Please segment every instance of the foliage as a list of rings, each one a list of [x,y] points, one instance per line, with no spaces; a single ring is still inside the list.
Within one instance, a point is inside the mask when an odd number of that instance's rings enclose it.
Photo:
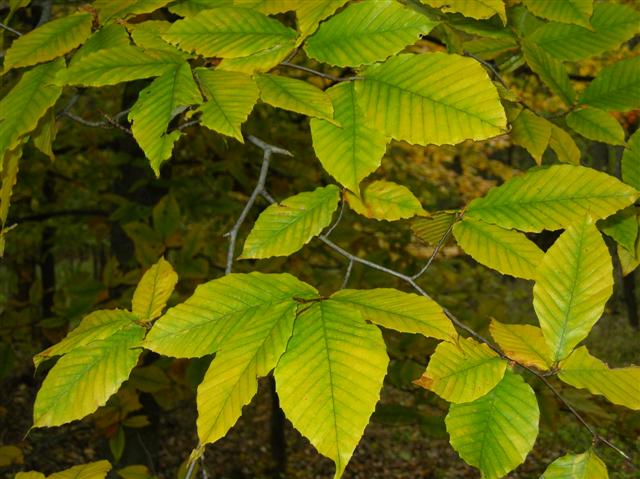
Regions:
[[[413,382],[451,404],[445,422],[452,449],[489,479],[504,477],[524,461],[538,437],[544,385],[564,404],[569,404],[553,385],[562,382],[633,410],[640,410],[638,366],[610,367],[580,345],[600,319],[614,290],[613,259],[603,233],[613,239],[627,275],[640,263],[639,218],[640,137],[621,125],[622,114],[640,106],[639,59],[632,54],[603,67],[584,89],[576,89],[570,75],[586,59],[620,47],[638,33],[640,11],[616,2],[526,0],[522,2],[413,0],[205,1],[99,0],[85,7],[54,7],[56,17],[13,39],[4,56],[3,80],[9,85],[0,101],[0,251],[16,257],[21,226],[8,223],[12,193],[24,180],[31,190],[49,191],[50,175],[38,181],[19,172],[35,148],[52,159],[59,150],[58,123],[68,119],[88,127],[116,128],[99,141],[114,141],[112,135],[132,136],[157,179],[127,178],[128,157],[104,159],[100,142],[76,137],[88,166],[89,191],[111,180],[124,195],[105,193],[101,200],[115,206],[108,214],[122,236],[132,239],[137,267],[124,273],[115,254],[105,261],[94,298],[61,314],[76,325],[63,339],[33,357],[36,367],[50,367],[34,401],[33,428],[59,426],[105,410],[129,385],[151,394],[168,388],[164,371],[149,361],[158,356],[193,359],[198,411],[198,441],[182,472],[190,478],[207,445],[225,437],[257,392],[260,377],[274,377],[280,406],[295,428],[335,464],[335,478],[342,477],[378,403],[392,353],[386,329],[436,340],[424,374]],[[504,275],[533,281],[533,308],[539,326],[491,321],[492,343],[465,321],[479,311],[454,315],[448,298],[440,305],[419,283],[450,238],[475,261]],[[410,151],[457,152],[471,165],[475,141],[494,146],[504,140],[526,149],[523,172],[508,172],[487,160],[501,184],[466,189],[464,196],[437,203],[412,175],[412,164],[399,173],[386,160]],[[357,255],[338,245],[334,230],[348,213],[358,226],[375,224],[386,248],[406,220],[431,248],[427,263],[413,276],[358,255],[367,247],[354,243]],[[542,477],[606,477],[608,469],[593,450],[555,459]],[[340,287],[318,278],[308,257],[320,243],[349,262]],[[514,80],[511,86],[504,78],[520,68],[532,71],[558,102],[551,108],[538,108]],[[122,112],[93,122],[70,112],[90,94],[113,107],[114,88],[123,97]],[[622,152],[621,178],[593,167],[588,149],[596,143]],[[175,174],[189,142],[228,160],[213,167],[205,157],[185,176]],[[257,181],[238,169],[244,151],[233,140],[257,147],[263,157]],[[229,201],[209,197],[230,192],[229,176],[251,193],[234,196],[245,204],[236,220],[228,222]],[[130,196],[145,185],[167,188],[157,206],[138,208]],[[47,477],[103,477],[111,465],[102,461]],[[368,289],[346,289],[355,263],[372,269]],[[124,453],[126,413],[109,438],[115,463]],[[310,143],[327,175],[313,172],[304,155],[289,159],[302,142]],[[257,201],[270,203],[256,218],[236,258],[236,240]],[[417,295],[382,286],[376,273],[384,273],[412,288]],[[285,149],[257,137],[273,122]],[[615,447],[569,406],[599,446]],[[100,295],[120,297],[112,309],[94,309]],[[217,249],[210,232],[228,230],[228,247]],[[54,316],[52,294],[45,286],[40,293],[49,315]],[[311,127],[302,140],[290,133],[308,118]],[[541,247],[541,236],[561,230],[550,246]],[[183,225],[181,207],[199,221]],[[28,7],[17,1],[8,18]],[[297,263],[297,275],[279,272]],[[215,267],[227,273],[209,281]],[[17,477],[45,477],[38,473],[20,473]]]

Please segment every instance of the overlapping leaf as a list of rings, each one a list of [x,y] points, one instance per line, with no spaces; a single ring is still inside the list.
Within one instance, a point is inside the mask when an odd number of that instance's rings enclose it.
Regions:
[[[331,296],[331,301],[338,301],[360,310],[364,319],[384,327],[404,332],[421,334],[425,336],[452,342],[457,340],[458,336],[456,330],[439,305],[434,301],[423,296],[401,292],[397,290],[388,288],[376,288],[378,289],[362,290],[343,289]]]
[[[305,50],[310,57],[329,64],[340,66],[356,66],[382,60],[401,51],[406,46],[416,42],[421,34],[428,34],[438,23],[420,13],[406,7],[393,0],[378,0],[352,4],[343,11],[321,25],[317,32],[306,41]]]
[[[623,145],[625,132],[622,127],[614,117],[605,111],[589,107],[570,112],[566,117],[567,125],[581,135],[588,139],[614,145]]]
[[[447,0],[420,0],[425,4],[436,8],[440,8],[445,12],[456,12],[468,17],[479,19],[487,19],[497,14],[505,24],[507,20],[504,1],[502,0],[459,0],[455,1]]]
[[[371,66],[363,74],[364,79],[356,84],[359,102],[364,112],[373,122],[375,126],[389,136],[416,144],[455,144],[468,139],[480,140],[501,134],[506,130],[506,117],[496,89],[479,63],[469,58],[441,53],[428,53],[419,55],[397,55],[383,63]]]
[[[128,47],[130,44],[129,36],[125,28],[121,25],[113,23],[105,26],[98,30],[90,36],[74,54],[71,60],[71,64],[74,65],[87,56],[100,50],[110,48],[119,48]]]
[[[538,16],[549,20],[566,23],[580,25],[587,28],[591,27],[590,19],[593,13],[593,0],[565,0],[561,1],[553,0],[523,0],[526,7],[534,14]]]
[[[136,45],[145,49],[166,50],[174,53],[178,52],[176,48],[165,41],[161,36],[170,28],[171,23],[167,21],[152,20],[136,24],[128,25],[128,27],[131,37]]]
[[[580,103],[607,111],[626,111],[640,108],[640,68],[640,57],[634,57],[613,64],[605,68],[598,74],[597,78],[590,83],[580,98]]]
[[[56,102],[62,92],[61,88],[52,84],[53,80],[64,66],[64,60],[59,60],[39,65],[26,72],[15,86],[0,101],[0,157],[4,157],[5,152],[14,149],[22,135],[29,133],[37,127],[39,121]]]
[[[282,13],[294,10],[298,7],[299,1],[297,0],[233,0],[233,4],[241,7],[254,9],[268,15],[274,15],[272,14]]]
[[[608,472],[605,464],[596,454],[592,449],[584,453],[573,455],[566,455],[559,458],[550,464],[540,479],[608,479]]]
[[[584,339],[602,314],[606,303],[613,291],[613,282],[611,258],[603,238],[589,217],[585,216],[582,220],[569,227],[547,251],[538,271],[538,278],[534,287],[533,305],[554,361],[558,361],[567,357],[578,343]]]
[[[141,352],[141,343],[145,333],[145,329],[132,323],[104,339],[97,339],[83,347],[75,348],[60,359],[47,375],[36,397],[34,408],[34,427],[57,426],[82,418],[96,410],[99,406],[104,405],[110,396],[115,393],[128,376],[135,365]]]
[[[549,88],[554,93],[557,95],[569,106],[573,105],[575,94],[574,90],[570,82],[568,73],[563,63],[550,55],[543,49],[532,42],[527,41],[523,41],[522,46],[522,50],[525,60],[529,66]]]
[[[425,373],[415,383],[434,392],[447,401],[455,403],[463,403],[475,400],[491,391],[502,379],[505,373],[507,363],[486,345],[477,342],[471,338],[461,338],[457,344],[443,342],[438,345],[435,352],[431,357]]]
[[[173,69],[167,71],[140,92],[138,99],[129,113],[128,117],[132,124],[131,129],[134,137],[147,157],[154,172],[159,175],[160,164],[170,158],[174,144],[181,135],[180,131],[176,130],[167,133],[168,125],[173,118],[188,106],[200,103],[202,99],[196,83],[193,78],[190,66],[186,63],[176,64]]]
[[[493,189],[484,197],[473,200],[466,209],[466,216],[499,225],[505,228],[514,228],[529,232],[538,232],[544,229],[555,230],[569,226],[589,214],[595,219],[604,218],[633,203],[638,198],[639,193],[613,177],[589,168],[570,165],[554,165],[549,167],[534,169],[523,175],[513,178],[499,187]]]
[[[575,165],[579,165],[581,155],[580,151],[572,137],[562,128],[556,125],[552,125],[549,145],[556,154],[559,161],[563,163],[567,163]]]
[[[612,238],[630,252],[635,252],[639,226],[638,223],[638,213],[635,207],[629,207],[605,219],[599,221],[597,225],[603,233]]]
[[[223,70],[232,71],[250,74],[257,72],[265,72],[270,70],[287,58],[295,46],[295,41],[293,39],[282,42],[275,46],[244,57],[230,58],[226,58],[221,61],[217,68]]]
[[[355,87],[352,82],[343,82],[327,90],[334,108],[334,119],[340,126],[325,120],[312,119],[310,123],[314,149],[323,166],[335,179],[353,192],[358,194],[360,181],[379,167],[386,148],[386,139],[370,125],[357,103]]]
[[[551,22],[536,29],[528,38],[531,42],[536,44],[558,59],[574,61],[600,54],[608,50],[614,49],[639,31],[640,19],[640,13],[630,6],[604,2],[595,4],[591,21],[592,29],[570,24]]]
[[[113,21],[127,17],[147,13],[151,13],[167,5],[172,0],[120,0],[116,1],[112,0],[95,0],[93,6],[98,12],[101,23],[105,23],[109,21]]]
[[[524,381],[520,375],[508,370],[499,384],[487,394],[472,402],[461,404],[452,404],[445,421],[451,444],[464,461],[480,469],[483,479],[500,479],[523,462],[533,447],[538,433],[539,409],[534,391]]]
[[[512,122],[511,139],[515,143],[525,148],[533,157],[537,164],[541,164],[543,155],[550,141],[552,125],[550,122],[525,108]]]
[[[0,258],[4,255],[5,235],[8,229],[5,230],[7,221],[11,198],[15,184],[16,185],[19,166],[19,161],[22,155],[22,146],[6,152],[0,159],[0,178],[1,182],[0,187]]]
[[[91,33],[92,15],[87,12],[67,16],[48,22],[15,40],[6,53],[4,63],[4,72],[14,68],[28,66],[52,60],[74,49],[84,42]]]
[[[536,271],[543,256],[543,251],[524,235],[524,234],[470,218],[465,218],[454,225],[453,232],[458,243],[465,251],[477,261],[504,274],[526,279],[536,279]]]
[[[200,13],[201,11],[224,6],[231,6],[234,4],[233,0],[180,0],[179,2],[175,2],[169,5],[168,10],[175,14],[184,17],[192,16]]]
[[[325,92],[305,81],[277,75],[263,74],[255,75],[255,77],[260,93],[261,100],[273,106],[303,114],[308,116],[322,119],[333,120],[333,106],[330,98]]]
[[[440,211],[431,214],[428,218],[417,218],[411,221],[411,229],[416,236],[426,243],[434,246],[442,240],[457,219],[457,213],[453,211]]]
[[[302,312],[296,320],[292,337],[275,370],[276,385],[281,407],[296,429],[302,433],[320,453],[332,459],[336,464],[335,479],[341,476],[366,426],[378,400],[388,362],[384,341],[379,329],[362,321],[359,310],[340,303],[329,300],[314,303]]]
[[[255,10],[236,7],[221,7],[203,11],[197,15],[176,21],[163,36],[164,39],[186,51],[190,52],[194,51],[202,56],[227,58],[244,57],[268,49],[295,38],[296,34],[293,30]]]
[[[313,2],[299,2],[296,10],[296,14],[298,22],[298,29],[300,33],[300,41],[313,33],[317,28],[320,22],[331,15],[349,0],[318,0]]]
[[[407,187],[393,182],[381,180],[377,180],[367,185],[363,190],[361,198],[347,191],[345,196],[351,208],[358,213],[366,217],[374,219],[392,221],[426,214],[420,202]]]
[[[624,182],[632,186],[636,189],[640,191],[640,130],[638,130],[628,140],[627,145],[623,153],[621,165],[622,178]]]
[[[503,324],[492,318],[490,326],[491,335],[496,342],[508,357],[522,364],[535,367],[541,370],[548,370],[552,364],[551,354],[542,333],[541,329],[535,326],[524,324]]]
[[[105,460],[74,466],[68,469],[49,475],[47,479],[104,479],[112,467],[110,463]]]
[[[593,394],[605,396],[610,402],[627,407],[634,410],[640,410],[640,367],[632,366],[621,368],[610,368],[603,362],[588,353],[587,348],[583,346],[577,349],[566,359],[560,363],[559,379],[577,388],[586,388]]]
[[[146,271],[134,292],[132,303],[132,312],[142,321],[150,321],[160,316],[168,300],[171,295],[178,280],[178,276],[169,262],[167,262],[164,258],[160,258],[158,262]]]
[[[176,357],[199,357],[216,352],[224,346],[226,340],[245,327],[243,322],[251,317],[257,318],[268,315],[270,311],[280,311],[279,303],[291,304],[294,297],[307,297],[316,293],[314,289],[288,274],[266,274],[254,272],[249,274],[233,274],[199,285],[193,295],[186,301],[170,309],[156,322],[146,338],[145,347],[161,354]]]
[[[304,192],[286,199],[280,203],[271,205],[261,213],[245,242],[241,258],[265,258],[273,256],[287,256],[297,251],[318,234],[329,224],[339,202],[339,189],[334,185],[329,185],[325,187],[320,187],[310,192]]]
[[[215,131],[236,138],[239,142],[244,142],[241,130],[241,126],[251,112],[258,98],[258,89],[254,81],[248,76],[242,73],[200,68],[196,70],[196,74],[207,100],[198,110],[201,114],[200,120],[201,124]],[[228,87],[233,84],[233,88]]]

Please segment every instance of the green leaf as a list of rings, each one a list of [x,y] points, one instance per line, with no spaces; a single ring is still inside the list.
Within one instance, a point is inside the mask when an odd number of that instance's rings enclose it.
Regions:
[[[267,258],[273,256],[287,256],[296,252],[328,226],[339,201],[339,189],[334,185],[329,185],[325,187],[320,187],[310,192],[304,192],[290,197],[279,203],[271,205],[260,214],[245,242],[241,259],[257,258]]]
[[[425,336],[452,342],[457,341],[458,335],[453,325],[441,308],[436,302],[428,298],[388,288],[378,288],[366,290],[343,289],[331,296],[331,301],[337,301],[359,310],[365,320],[381,326],[403,332],[421,334]]]
[[[614,145],[624,145],[624,138],[625,134],[623,128],[613,116],[606,112],[595,108],[588,107],[570,112],[566,117],[567,125],[576,132],[588,139]]]
[[[147,13],[151,13],[167,5],[172,0],[120,0],[116,1],[112,0],[95,0],[92,5],[99,13],[100,22],[104,23],[124,18],[128,16],[133,16]]]
[[[550,464],[540,479],[608,479],[608,472],[605,464],[596,454],[591,448],[590,450],[582,454],[562,456]]]
[[[338,9],[348,2],[348,0],[317,0],[313,2],[300,2],[296,9],[296,14],[298,22],[298,29],[300,33],[300,41],[313,33],[317,28],[320,22],[334,13]]]
[[[363,72],[363,81],[356,82],[356,89],[361,107],[376,127],[395,139],[407,141],[414,144],[456,144],[468,139],[482,140],[504,133],[506,129],[506,118],[495,87],[480,64],[470,58],[442,53],[428,53],[419,55],[404,54],[395,56],[381,64],[373,65]]]
[[[640,57],[629,58],[605,67],[598,75],[597,78],[590,83],[582,94],[579,103],[607,111],[626,111],[640,108],[640,74]]]
[[[57,134],[58,128],[56,120],[56,115],[52,107],[40,120],[36,128],[31,135],[31,138],[35,147],[49,158],[52,162],[56,159],[52,148],[52,144]]]
[[[305,81],[282,76],[265,74],[255,75],[255,79],[260,91],[260,96],[261,100],[276,107],[310,116],[333,121],[333,106],[330,98],[325,92]]]
[[[47,479],[104,479],[112,467],[110,463],[105,460],[75,466],[65,470],[49,475]]]
[[[132,311],[141,321],[148,322],[160,316],[168,300],[171,295],[178,280],[178,276],[174,270],[171,264],[161,257],[158,262],[146,271],[133,294],[132,305]]]
[[[470,218],[463,218],[463,220],[455,224],[453,231],[455,238],[464,251],[480,263],[501,273],[524,279],[535,279],[537,275],[537,269],[544,254],[537,245],[527,238],[524,234]]]
[[[272,15],[295,10],[298,6],[299,0],[234,0],[234,5],[241,7],[253,9],[267,15]]]
[[[198,389],[197,401],[199,414],[197,424],[200,443],[205,444],[222,438],[235,423],[242,413],[242,407],[250,402],[257,391],[258,385],[257,378],[264,376],[275,367],[286,348],[292,333],[297,305],[293,300],[276,303],[267,308],[257,308],[238,318],[238,324],[234,332],[224,339],[220,351],[214,359]]]
[[[183,17],[195,16],[204,10],[225,6],[233,6],[233,0],[179,0],[168,6],[170,12]]]
[[[386,138],[370,125],[357,103],[355,87],[352,82],[344,82],[336,85],[326,91],[330,98],[334,108],[334,119],[340,126],[325,120],[311,119],[310,124],[314,150],[326,171],[342,184],[353,192],[358,193],[360,181],[378,168],[386,149]]]
[[[213,70],[198,67],[195,72],[207,100],[198,110],[201,114],[200,123],[210,129],[234,138],[244,144],[244,140],[241,131],[241,125],[249,116],[258,98],[259,93],[255,82],[248,76],[242,73]],[[232,90],[228,85],[233,85]]]
[[[634,410],[640,410],[640,367],[634,366],[610,369],[608,365],[589,354],[587,348],[583,346],[577,349],[566,359],[560,363],[559,379],[577,388],[586,388],[593,394],[602,395],[614,404],[621,405]]]
[[[174,54],[166,50],[143,49],[135,46],[127,46],[102,49],[85,56],[79,62],[74,62],[64,71],[57,76],[56,83],[62,85],[77,85],[97,87],[111,85],[141,79],[159,76],[169,71],[175,70],[177,66],[184,63],[184,56],[180,54]]]
[[[359,214],[372,219],[393,221],[405,218],[410,218],[417,215],[427,215],[420,202],[407,187],[393,182],[381,180],[377,180],[367,185],[363,190],[362,195],[362,199],[348,191],[345,195],[350,207]]]
[[[130,41],[129,36],[126,30],[122,25],[116,24],[110,24],[103,27],[92,34],[74,54],[71,60],[71,65],[74,65],[90,54],[108,48],[125,48],[130,46]]]
[[[630,6],[610,3],[595,3],[591,23],[593,30],[580,26],[553,22],[545,24],[528,36],[528,40],[542,48],[555,57],[561,60],[577,61],[592,56],[617,48],[621,43],[629,39],[639,31],[640,19],[640,13]]]
[[[3,157],[6,152],[17,147],[21,137],[35,129],[39,121],[56,102],[62,91],[60,87],[52,85],[52,81],[65,64],[63,60],[56,61],[37,66],[26,72],[15,86],[0,101],[0,157]]]
[[[179,51],[163,39],[162,36],[170,27],[172,23],[165,21],[152,20],[140,23],[128,25],[128,29],[135,44],[140,47],[146,49],[166,50],[175,54]]]
[[[286,59],[295,47],[295,41],[293,39],[282,42],[274,47],[243,57],[231,58],[225,58],[218,64],[217,69],[222,70],[232,71],[250,74],[258,72],[265,72],[270,70]]]
[[[637,242],[635,251],[631,252],[624,248],[618,244],[617,247],[617,252],[620,263],[623,276],[626,276],[634,271],[640,264],[640,242]]]
[[[506,38],[476,38],[472,40],[464,42],[463,47],[465,51],[471,53],[484,60],[493,60],[497,58],[501,55],[512,50],[518,50],[518,43],[512,38],[508,37]]]
[[[429,245],[434,246],[438,244],[457,219],[457,213],[449,211],[441,211],[430,214],[432,216],[425,218],[417,218],[411,221],[411,229],[416,236]]]
[[[535,326],[524,324],[503,324],[492,318],[490,325],[490,334],[505,354],[511,359],[528,366],[532,366],[544,371],[548,370],[552,364],[551,353],[549,350],[544,337],[540,328]]]
[[[622,178],[624,182],[634,187],[635,189],[640,190],[640,130],[638,130],[630,137],[628,141],[622,157],[621,166]]]
[[[612,238],[630,252],[635,252],[636,246],[636,240],[638,236],[638,219],[637,212],[635,207],[629,207],[605,219],[599,221],[597,226],[608,236]]]
[[[581,221],[567,228],[546,253],[538,271],[538,277],[533,290],[534,295],[533,304],[548,346],[552,353],[553,360],[558,361],[567,357],[578,343],[584,339],[602,314],[606,303],[613,291],[612,263],[606,244],[590,218],[586,215]]]
[[[479,343],[471,338],[460,338],[457,344],[446,342],[440,343],[431,357],[425,373],[415,383],[434,392],[447,401],[455,403],[463,403],[475,400],[491,391],[502,379],[508,364],[485,344]]]
[[[533,447],[538,434],[539,408],[534,391],[519,375],[509,370],[505,374],[503,379],[492,391],[475,401],[463,404],[452,404],[445,420],[451,444],[465,462],[480,469],[483,479],[500,479],[523,462]]]
[[[308,56],[322,62],[340,66],[355,66],[371,63],[385,59],[417,41],[421,34],[427,34],[438,24],[422,14],[404,6],[393,0],[378,0],[352,4],[337,15],[322,24],[316,33],[305,42],[305,50]]]
[[[571,135],[557,125],[552,124],[550,140],[549,145],[556,154],[558,161],[575,165],[579,165],[580,161],[581,153]]]
[[[284,42],[290,41],[296,37],[296,33],[276,20],[270,18],[259,12],[250,9],[234,7],[222,7],[203,11],[197,15],[176,21],[163,36],[165,40],[188,52],[194,51],[202,56],[227,58],[244,57],[276,46]]]
[[[0,231],[4,231],[7,222],[10,202],[14,187],[17,181],[19,162],[22,156],[22,146],[6,152],[0,159],[0,177],[1,181],[0,190]],[[0,241],[0,257],[2,257],[4,244]]]
[[[275,377],[280,404],[287,417],[298,431],[303,434],[320,453],[332,459],[336,464],[335,479],[341,476],[366,426],[378,400],[388,363],[384,341],[379,330],[363,321],[357,309],[329,300],[315,303],[300,313],[296,320],[292,337],[285,352],[275,369]]]
[[[160,164],[171,157],[174,144],[181,135],[179,130],[167,132],[168,125],[174,117],[185,110],[187,106],[200,103],[202,99],[198,87],[193,78],[190,66],[186,63],[176,64],[174,68],[165,72],[139,93],[138,100],[132,108],[128,116],[132,124],[131,129],[134,137],[150,162],[151,167],[158,177]]]
[[[511,139],[515,143],[525,148],[531,154],[538,165],[542,163],[542,157],[549,143],[551,135],[552,124],[548,121],[525,108],[512,122]]]
[[[287,274],[266,274],[254,272],[249,274],[233,274],[199,285],[193,295],[186,301],[168,310],[154,325],[147,337],[144,346],[160,354],[176,357],[201,357],[215,352],[224,347],[226,341],[241,329],[244,317],[265,315],[274,308],[281,309],[281,303],[292,304],[294,297],[308,297],[318,293],[312,287]]]
[[[524,4],[533,14],[546,19],[559,22],[581,25],[587,28],[591,28],[590,19],[593,13],[593,0],[565,0],[561,1],[553,0],[524,0]]]
[[[441,8],[443,12],[447,13],[451,12],[460,13],[466,17],[481,19],[487,19],[497,14],[505,25],[507,21],[505,6],[503,0],[459,0],[455,1],[449,0],[420,0],[426,5],[436,8]]]
[[[135,365],[141,352],[140,346],[145,333],[145,329],[133,323],[104,339],[95,340],[85,346],[73,349],[59,360],[46,377],[36,397],[34,408],[34,427],[54,426],[61,425],[86,416],[105,404],[127,378]]]
[[[127,311],[115,309],[117,310],[101,310],[95,311],[84,317],[80,324],[67,335],[63,340],[34,356],[33,360],[36,368],[44,361],[55,356],[59,356],[88,345],[94,341],[105,340],[119,331],[126,328],[139,318]]]
[[[6,53],[4,64],[4,71],[6,72],[14,68],[29,66],[49,61],[61,56],[82,44],[91,33],[92,15],[87,13],[79,13],[48,22],[16,39]]]
[[[465,216],[509,228],[514,228],[528,232],[539,232],[544,229],[551,230],[561,229],[581,220],[588,213],[595,219],[604,218],[631,204],[640,196],[638,192],[611,176],[586,167],[567,165],[554,165],[546,168],[536,168],[520,176],[514,177],[499,187],[491,189],[486,196],[473,200],[466,209]]]
[[[531,42],[526,40],[522,42],[522,51],[525,60],[533,72],[535,72],[550,90],[561,98],[564,103],[569,106],[573,105],[575,94],[574,90],[570,82],[568,73],[563,63],[550,55],[543,49]]]

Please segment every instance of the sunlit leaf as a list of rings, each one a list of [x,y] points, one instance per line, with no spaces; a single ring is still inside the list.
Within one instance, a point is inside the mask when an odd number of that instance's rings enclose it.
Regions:
[[[223,59],[218,65],[217,69],[251,74],[257,72],[266,72],[277,66],[281,62],[287,58],[295,47],[295,41],[292,39],[279,43],[278,45],[244,57],[230,58]]]
[[[112,467],[110,463],[105,460],[74,466],[66,470],[54,473],[48,476],[48,479],[104,479]]]
[[[534,289],[533,305],[554,361],[565,359],[577,344],[585,338],[604,311],[604,307],[613,290],[612,264],[608,249],[601,235],[589,217],[585,216],[582,220],[569,227],[547,251],[538,269],[538,274]]]
[[[300,2],[296,10],[296,14],[298,21],[298,28],[301,40],[314,32],[321,21],[330,16],[338,9],[349,1],[347,0],[317,0],[315,1]]]
[[[146,271],[139,283],[134,293],[132,301],[132,312],[142,321],[150,321],[160,316],[178,280],[178,277],[170,263],[163,258],[160,258],[157,263]]]
[[[597,78],[590,83],[582,94],[579,103],[607,111],[626,111],[640,108],[640,68],[640,56],[623,60],[606,67],[598,74]]]
[[[460,13],[464,16],[479,19],[487,19],[497,14],[505,25],[507,20],[504,1],[502,0],[420,0],[426,5],[436,8],[440,8],[445,12],[453,12]]]
[[[549,465],[540,479],[608,479],[608,472],[605,464],[592,449],[584,453],[573,455],[572,454],[563,456],[557,459]]]
[[[521,364],[535,367],[541,370],[548,370],[552,364],[551,354],[542,333],[541,329],[535,326],[524,324],[503,324],[492,318],[490,326],[491,335],[496,342],[507,356]]]
[[[526,7],[534,14],[538,16],[549,20],[566,23],[575,24],[590,28],[590,21],[593,11],[593,0],[523,0]]]
[[[105,23],[108,21],[113,21],[127,17],[147,13],[151,13],[167,5],[172,0],[95,0],[92,5],[98,12],[101,23]]]
[[[550,141],[552,125],[550,122],[525,108],[512,122],[512,129],[510,133],[513,142],[525,148],[533,157],[537,164],[541,164],[543,155]]]
[[[104,26],[92,34],[74,54],[71,60],[71,65],[75,64],[90,54],[108,48],[119,48],[131,46],[129,36],[125,28],[121,25],[115,23]]]
[[[346,193],[345,197],[352,209],[363,216],[374,219],[392,221],[426,214],[420,202],[407,187],[393,182],[381,180],[377,180],[364,187],[361,198],[350,192]]]

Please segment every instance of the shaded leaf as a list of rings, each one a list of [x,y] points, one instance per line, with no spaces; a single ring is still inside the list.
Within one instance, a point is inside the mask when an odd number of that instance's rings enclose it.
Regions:
[[[265,72],[271,70],[288,57],[295,46],[295,42],[293,39],[284,41],[275,46],[244,57],[230,58],[226,58],[221,61],[217,67],[217,70],[223,70],[232,71],[250,74],[257,72]]]
[[[346,192],[345,197],[352,209],[363,216],[374,219],[392,221],[426,214],[420,202],[407,187],[393,182],[381,180],[377,180],[364,187],[361,198],[350,192]]]
[[[444,211],[432,213],[429,217],[423,218],[417,218],[411,221],[411,229],[416,236],[429,245],[435,246],[439,243],[455,222],[458,216],[457,212]]]
[[[273,106],[303,114],[311,117],[315,117],[329,120],[333,120],[333,106],[330,98],[325,92],[305,81],[277,75],[261,74],[254,76],[260,92],[260,96],[261,100]]]
[[[115,23],[104,26],[92,34],[73,55],[70,64],[74,65],[90,54],[108,48],[121,48],[130,46],[130,41],[129,36],[125,28],[121,25]]]
[[[300,33],[300,41],[315,31],[321,21],[330,16],[338,9],[349,1],[347,0],[319,0],[312,2],[300,2],[296,9],[296,14],[298,22],[298,29]]]
[[[590,29],[591,26],[590,21],[593,11],[593,0],[565,0],[561,1],[553,0],[524,0],[525,6],[534,14],[540,17],[550,20],[560,22],[580,25]]]
[[[564,103],[569,106],[573,105],[575,94],[574,90],[570,82],[568,73],[563,63],[550,55],[543,49],[538,46],[535,43],[524,40],[522,44],[522,51],[525,60],[533,72],[535,72],[550,90],[561,98]]]
[[[604,68],[598,75],[587,87],[582,94],[579,103],[607,111],[626,111],[640,108],[640,68],[640,57],[634,57],[617,62]]]
[[[637,190],[640,190],[640,130],[638,130],[629,138],[621,160],[621,166],[622,178],[624,182],[632,186]]]
[[[538,165],[542,163],[542,157],[549,143],[551,135],[552,124],[548,121],[525,108],[512,122],[512,129],[510,133],[513,142],[527,149]]]
[[[65,470],[49,475],[47,479],[104,479],[109,471],[111,470],[111,465],[107,460],[102,460],[96,462],[75,466]]]
[[[420,0],[425,4],[437,8],[441,8],[443,12],[453,12],[460,13],[464,16],[479,19],[487,19],[497,14],[505,25],[507,21],[505,6],[503,0],[459,0],[455,1],[449,0]]]
[[[556,154],[559,162],[579,165],[580,161],[581,153],[571,135],[557,125],[552,124],[550,140],[549,141],[549,145]]]
[[[637,212],[635,207],[629,207],[603,220],[600,220],[597,225],[606,235],[612,238],[630,252],[635,252],[636,246],[636,240],[638,236],[638,219]]]
[[[566,117],[567,125],[575,131],[586,138],[591,140],[598,141],[614,145],[623,145],[625,133],[622,127],[614,117],[605,111],[594,108],[589,107],[570,112]]]

